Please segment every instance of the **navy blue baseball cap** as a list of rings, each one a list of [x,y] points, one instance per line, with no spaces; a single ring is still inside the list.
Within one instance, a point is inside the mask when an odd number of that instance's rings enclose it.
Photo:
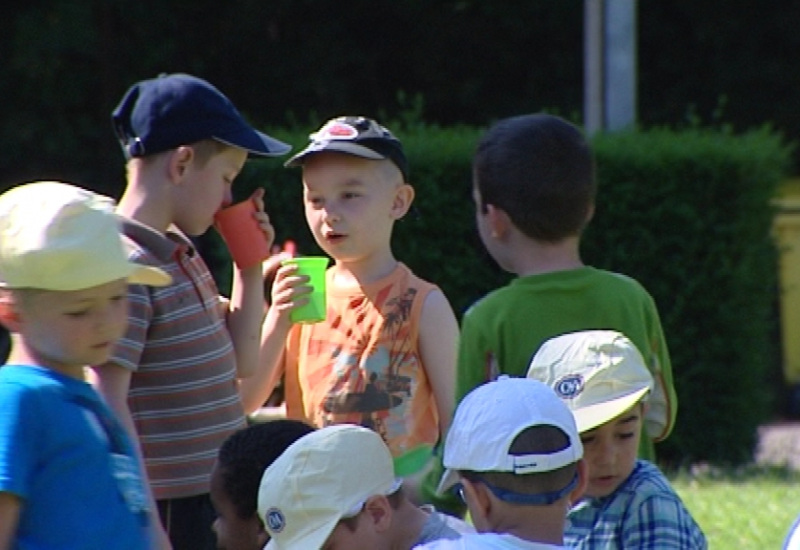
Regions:
[[[207,81],[187,74],[169,74],[141,81],[131,86],[112,113],[113,126],[126,158],[141,157],[158,153],[207,139],[211,139],[245,150],[251,155],[262,156],[279,156],[288,153],[291,146],[256,130],[249,125],[228,98]]]
[[[393,162],[401,172],[404,181],[408,181],[408,162],[402,144],[389,130],[372,119],[361,116],[341,116],[328,121],[315,133],[310,134],[310,144],[304,149],[286,161],[285,166],[301,166],[306,158],[312,154],[324,151],[334,151],[374,160],[382,160],[387,159]]]

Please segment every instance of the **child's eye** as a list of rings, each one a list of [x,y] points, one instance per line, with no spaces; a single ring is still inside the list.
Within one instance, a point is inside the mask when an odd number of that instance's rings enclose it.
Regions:
[[[82,310],[80,311],[65,312],[67,316],[73,318],[81,318],[86,316],[89,312],[89,310]]]
[[[346,199],[351,199],[356,198],[360,196],[358,193],[350,192],[346,192],[348,193],[344,193],[343,197]]]
[[[632,438],[635,434],[632,432],[628,433],[622,433],[618,434],[618,436],[619,438],[624,440]]]
[[[306,199],[308,200],[307,201],[311,206],[316,207],[320,207],[324,204],[321,198],[314,197],[310,197]]]
[[[593,436],[584,436],[586,437],[581,437],[581,441],[583,445],[585,445],[589,444],[594,441],[595,437]]]

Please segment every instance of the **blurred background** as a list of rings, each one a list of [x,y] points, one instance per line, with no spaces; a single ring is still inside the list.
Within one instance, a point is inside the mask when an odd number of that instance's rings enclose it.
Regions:
[[[334,115],[347,111],[392,118],[411,110],[428,123],[484,125],[503,115],[545,110],[580,121],[583,107],[583,0],[405,0],[401,2],[381,0],[236,0],[225,2],[205,0],[30,0],[6,4],[0,27],[0,189],[18,181],[51,177],[76,181],[113,193],[119,191],[123,175],[122,157],[111,130],[109,114],[130,83],[165,72],[190,72],[214,82],[260,128],[297,125],[307,129]],[[800,2],[788,0],[766,2],[694,0],[637,1],[637,119],[641,125],[729,124],[738,130],[769,123],[792,140],[800,136],[800,111],[797,107]]]

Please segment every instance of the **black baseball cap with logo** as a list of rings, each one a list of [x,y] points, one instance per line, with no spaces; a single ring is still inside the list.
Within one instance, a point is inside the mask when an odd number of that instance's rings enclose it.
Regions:
[[[308,156],[323,151],[334,151],[374,160],[390,160],[395,164],[402,174],[404,181],[408,181],[408,162],[401,143],[389,130],[372,119],[360,116],[341,116],[328,121],[315,133],[310,134],[311,143],[304,149],[286,161],[285,166],[301,166]]]

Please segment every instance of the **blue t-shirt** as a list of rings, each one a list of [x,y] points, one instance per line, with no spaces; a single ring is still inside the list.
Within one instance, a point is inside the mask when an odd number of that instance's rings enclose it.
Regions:
[[[146,503],[140,472],[127,435],[90,385],[42,367],[8,365],[0,368],[0,492],[12,493],[21,499],[20,519],[13,546],[19,549],[148,549]]]

